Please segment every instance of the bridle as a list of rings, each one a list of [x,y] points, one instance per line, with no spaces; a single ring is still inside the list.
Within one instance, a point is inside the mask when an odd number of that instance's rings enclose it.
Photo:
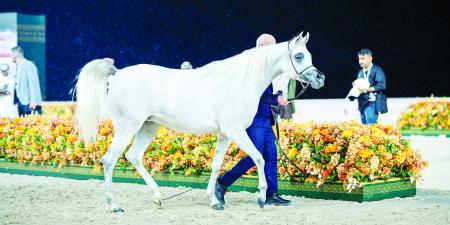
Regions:
[[[288,51],[291,64],[294,70],[297,74],[299,76],[303,73],[308,69],[312,67],[314,67],[315,66],[311,65],[307,67],[300,72],[298,72],[292,60],[291,52],[290,48],[290,45],[291,39],[288,43]],[[304,84],[304,82],[300,81],[301,87],[302,85],[302,89],[294,98],[290,98],[286,100],[291,101],[297,99],[303,94],[305,93],[305,92],[308,88],[310,84],[308,83]]]

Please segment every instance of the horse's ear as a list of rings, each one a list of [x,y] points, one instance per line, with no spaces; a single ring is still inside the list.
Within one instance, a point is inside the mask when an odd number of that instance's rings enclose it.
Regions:
[[[305,45],[306,45],[307,41],[308,42],[310,35],[309,37],[309,32],[307,32],[306,36],[302,38],[304,40],[302,40]]]
[[[294,38],[294,43],[298,45],[302,43],[303,34],[302,36],[303,32],[303,30],[301,33]]]
[[[305,46],[308,41],[309,39],[309,32],[307,32],[306,36],[303,37],[303,31],[296,37],[295,38],[295,43],[301,45],[301,44],[305,44]]]

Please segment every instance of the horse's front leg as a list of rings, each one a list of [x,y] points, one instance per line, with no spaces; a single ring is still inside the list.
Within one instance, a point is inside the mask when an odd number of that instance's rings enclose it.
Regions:
[[[265,204],[267,187],[267,183],[265,174],[264,170],[265,162],[263,157],[252,142],[245,130],[246,129],[235,129],[225,133],[227,136],[229,138],[237,144],[247,155],[251,157],[255,164],[257,168],[259,181],[259,192],[258,203],[261,208],[263,208]]]
[[[211,207],[217,210],[219,210],[223,209],[223,205],[220,202],[215,196],[215,185],[217,181],[219,171],[222,165],[223,160],[230,143],[230,140],[224,136],[218,135],[217,140],[216,147],[213,159],[211,175],[208,184],[207,191],[207,195],[209,195],[211,199]]]

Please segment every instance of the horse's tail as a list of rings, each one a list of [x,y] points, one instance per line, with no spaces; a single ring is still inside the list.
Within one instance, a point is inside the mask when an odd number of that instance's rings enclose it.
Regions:
[[[81,136],[86,143],[88,143],[96,140],[98,129],[98,124],[104,115],[105,113],[105,108],[107,92],[107,80],[110,75],[114,75],[116,73],[117,69],[109,60],[98,59],[90,62],[85,65],[80,72],[76,86],[77,106],[77,123]]]

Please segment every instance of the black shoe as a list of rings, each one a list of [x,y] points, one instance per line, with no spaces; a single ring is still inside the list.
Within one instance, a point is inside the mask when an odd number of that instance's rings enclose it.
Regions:
[[[291,201],[286,199],[284,199],[276,193],[269,197],[267,198],[265,202],[266,205],[286,206],[290,205],[291,203]]]
[[[227,191],[227,187],[226,186],[219,183],[219,180],[216,181],[215,190],[215,196],[222,205],[225,205],[224,195],[225,195]]]

